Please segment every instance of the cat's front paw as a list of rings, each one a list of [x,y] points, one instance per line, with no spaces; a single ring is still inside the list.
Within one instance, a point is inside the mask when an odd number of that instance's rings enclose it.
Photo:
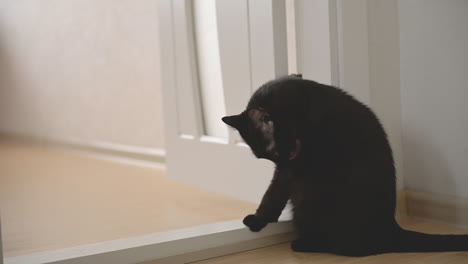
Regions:
[[[257,232],[264,228],[268,223],[267,221],[255,215],[249,215],[244,218],[243,222],[251,231],[256,232]]]

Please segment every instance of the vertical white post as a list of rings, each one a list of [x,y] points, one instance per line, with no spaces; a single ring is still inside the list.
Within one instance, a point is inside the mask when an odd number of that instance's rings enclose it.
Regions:
[[[296,14],[295,7],[295,0],[286,0],[285,4],[286,14],[286,19],[287,49],[288,71],[289,74],[298,73],[297,64],[297,54],[296,47],[297,49],[296,38],[296,23],[295,12]]]
[[[216,0],[216,12],[219,47],[219,51],[222,79],[224,91],[226,112],[227,115],[237,114],[243,111],[251,94],[251,70],[250,55],[248,1]],[[240,141],[238,133],[231,129],[229,132],[229,142],[236,143]]]
[[[206,135],[228,139],[228,129],[220,120],[225,114],[224,94],[222,80],[218,41],[218,36],[216,12],[216,0],[195,0],[193,3],[193,9],[195,30],[194,34],[195,38],[198,67],[199,83],[199,90],[202,101],[202,111]]]
[[[287,75],[288,69],[287,48],[286,19],[285,0],[250,0],[248,8],[249,18],[250,57],[252,89],[254,90],[264,83],[276,77]]]
[[[297,71],[303,74],[304,78],[314,80],[322,83],[331,84],[332,78],[330,31],[330,20],[329,1],[321,0],[295,0],[295,7],[296,33],[297,67]]]
[[[174,31],[172,35],[173,39],[174,47],[177,52],[174,52],[175,85],[174,87],[176,95],[176,112],[178,116],[178,134],[189,135],[195,137],[199,137],[203,131],[203,124],[201,114],[200,100],[198,90],[198,82],[196,56],[195,50],[192,7],[192,2],[187,0],[174,0],[170,3],[172,6],[172,23]]]
[[[367,0],[358,0],[352,1],[336,0],[336,9],[337,19],[336,23],[337,31],[337,40],[339,72],[340,87],[349,92],[365,103],[370,103],[369,59]]]

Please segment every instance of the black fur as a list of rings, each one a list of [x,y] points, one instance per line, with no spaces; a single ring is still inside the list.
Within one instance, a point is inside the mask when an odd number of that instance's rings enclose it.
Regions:
[[[245,218],[244,223],[253,231],[259,231],[270,222],[276,222],[288,200],[292,201],[294,221],[299,238],[291,244],[293,251],[334,253],[349,256],[363,256],[391,252],[468,251],[468,235],[430,235],[405,230],[400,227],[394,218],[396,203],[395,169],[391,148],[384,130],[376,115],[366,106],[340,89],[294,76],[270,81],[258,89],[251,98],[245,111],[239,115],[222,118],[224,122],[237,129],[257,157],[269,159],[276,163],[276,169],[271,183],[256,213]],[[263,131],[274,131],[274,149],[267,151],[266,147],[270,142]]]

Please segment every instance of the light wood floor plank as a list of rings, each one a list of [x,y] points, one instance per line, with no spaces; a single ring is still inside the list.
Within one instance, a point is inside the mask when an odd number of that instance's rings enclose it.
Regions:
[[[415,264],[464,264],[468,263],[468,252],[421,253],[392,253],[360,258],[345,257],[328,254],[306,253],[300,253],[292,252],[288,243],[230,255],[194,263],[199,264],[310,264],[392,264],[396,263]],[[461,234],[468,233],[468,229],[426,221],[411,219],[401,221],[402,226],[408,229],[424,232],[431,233]]]
[[[162,170],[108,162],[45,147],[0,140],[0,206],[3,241],[4,257],[8,257],[122,238],[235,219],[239,219],[255,210],[256,205],[227,197],[175,182],[166,178]]]

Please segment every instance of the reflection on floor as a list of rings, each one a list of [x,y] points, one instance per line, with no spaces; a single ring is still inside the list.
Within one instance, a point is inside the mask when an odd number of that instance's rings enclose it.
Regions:
[[[288,243],[245,252],[221,257],[194,263],[197,264],[236,264],[240,263],[245,264],[304,264],[308,263],[319,264],[387,264],[400,263],[423,264],[438,264],[442,263],[459,264],[463,264],[468,263],[468,252],[419,253],[392,253],[360,258],[345,257],[328,254],[306,253],[298,253],[292,252]],[[459,228],[448,225],[413,219],[407,219],[400,222],[403,227],[421,232],[445,234],[468,234],[468,229]]]
[[[0,202],[4,257],[9,257],[42,251],[74,246],[198,225],[241,218],[255,210],[256,205],[236,200],[175,182],[166,178],[162,170],[115,163],[36,145],[21,144],[0,139]]]

